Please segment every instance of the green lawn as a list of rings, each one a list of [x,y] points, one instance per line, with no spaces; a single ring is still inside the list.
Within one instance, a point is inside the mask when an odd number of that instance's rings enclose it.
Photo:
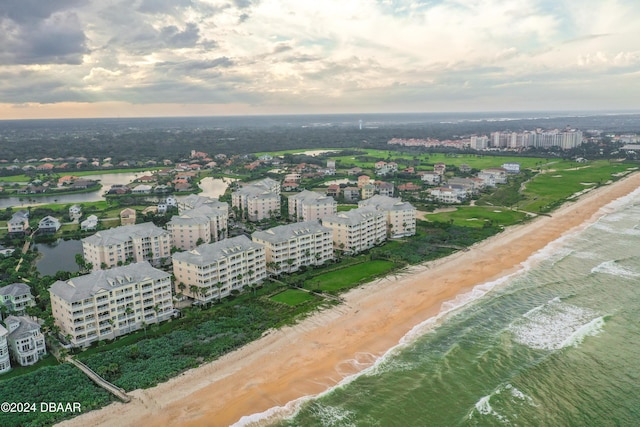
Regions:
[[[275,295],[270,298],[271,300],[293,306],[312,300],[316,298],[314,295],[307,292],[296,289],[288,289]]]
[[[358,205],[339,205],[338,204],[337,209],[338,212],[349,211],[353,209],[358,208]]]
[[[369,261],[341,269],[316,276],[310,279],[305,283],[305,287],[313,289],[319,289],[323,291],[335,291],[350,287],[365,282],[385,273],[395,268],[395,264],[391,261],[377,260]]]
[[[457,226],[476,227],[483,227],[486,223],[490,221],[495,225],[499,225],[506,226],[515,224],[522,221],[527,216],[524,213],[501,207],[463,207],[456,208],[456,211],[425,215],[425,219],[433,222],[452,223]]]
[[[617,178],[614,174],[629,171],[629,164],[614,163],[604,160],[602,161],[595,161],[577,168],[555,169],[538,175],[531,181],[527,183],[523,193],[526,199],[518,204],[519,209],[535,212],[548,212],[575,193],[600,185]]]

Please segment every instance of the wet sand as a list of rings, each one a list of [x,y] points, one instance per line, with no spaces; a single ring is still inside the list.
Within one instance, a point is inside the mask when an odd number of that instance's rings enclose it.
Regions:
[[[322,311],[293,326],[271,332],[262,338],[213,362],[188,371],[169,381],[147,390],[136,390],[130,393],[134,400],[128,404],[116,403],[60,424],[64,426],[230,426],[245,416],[259,413],[302,397],[322,392],[340,382],[344,377],[366,368],[403,338],[414,326],[439,313],[443,303],[469,291],[475,286],[495,280],[520,270],[524,261],[551,242],[589,223],[603,214],[602,207],[612,201],[628,194],[640,186],[640,172],[612,184],[593,190],[581,196],[578,201],[566,204],[549,216],[540,216],[527,223],[509,228],[501,233],[475,245],[469,250],[456,253],[446,258],[414,267],[355,289],[344,295],[347,302],[334,308]]]

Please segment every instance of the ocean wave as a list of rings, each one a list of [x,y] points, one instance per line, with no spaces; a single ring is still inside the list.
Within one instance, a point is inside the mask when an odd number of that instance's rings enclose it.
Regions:
[[[640,277],[640,273],[633,271],[618,264],[618,261],[614,260],[609,260],[611,261],[606,261],[591,269],[591,273],[596,273],[607,274],[619,277],[630,278],[635,278]]]
[[[509,325],[508,329],[513,335],[515,341],[534,349],[545,350],[557,350],[571,346],[578,346],[588,336],[600,333],[605,322],[603,317],[591,309],[584,308],[562,302],[559,298],[554,298],[548,302],[529,311],[516,321]]]

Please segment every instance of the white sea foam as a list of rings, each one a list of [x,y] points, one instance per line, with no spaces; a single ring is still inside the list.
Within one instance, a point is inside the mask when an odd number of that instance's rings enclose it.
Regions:
[[[355,426],[356,416],[354,412],[345,409],[332,406],[327,406],[315,403],[311,408],[311,412],[320,419],[323,426],[327,426],[329,427],[338,425],[347,427],[350,426]]]
[[[481,398],[476,402],[474,406],[474,410],[469,413],[468,418],[471,420],[476,412],[481,415],[489,416],[493,417],[502,423],[508,423],[508,421],[505,417],[494,410],[490,403],[490,400],[493,395],[500,393],[500,388],[490,395],[485,396]]]
[[[532,398],[510,384],[507,384],[504,389],[509,391],[513,397],[519,401],[524,402],[530,405],[531,406],[537,406],[534,402]]]
[[[611,260],[602,263],[595,267],[591,269],[591,273],[597,273],[613,275],[615,276],[629,278],[635,278],[640,277],[640,273],[633,271],[622,266],[618,264],[616,260]]]
[[[519,319],[509,325],[509,329],[513,335],[516,342],[535,349],[548,350],[556,350],[570,346],[578,346],[587,335],[595,335],[601,331],[605,320],[592,310],[564,303],[557,297],[547,303],[533,309],[526,313]]]

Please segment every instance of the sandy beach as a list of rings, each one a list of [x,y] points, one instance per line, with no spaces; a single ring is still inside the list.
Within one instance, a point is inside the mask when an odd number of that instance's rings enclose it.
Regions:
[[[344,295],[346,302],[334,308],[320,312],[294,326],[271,332],[260,339],[215,361],[188,371],[169,381],[147,390],[136,390],[129,393],[134,399],[128,404],[114,403],[100,410],[87,413],[58,425],[65,426],[230,426],[245,416],[262,412],[304,396],[317,394],[340,382],[344,377],[366,368],[390,348],[395,346],[414,326],[439,313],[443,303],[469,291],[475,286],[495,280],[520,270],[523,262],[553,241],[591,222],[603,214],[600,208],[640,187],[640,173],[636,173],[613,184],[595,189],[581,196],[577,201],[566,204],[549,216],[540,216],[524,224],[508,228],[502,233],[446,258],[422,265],[360,287]]]

